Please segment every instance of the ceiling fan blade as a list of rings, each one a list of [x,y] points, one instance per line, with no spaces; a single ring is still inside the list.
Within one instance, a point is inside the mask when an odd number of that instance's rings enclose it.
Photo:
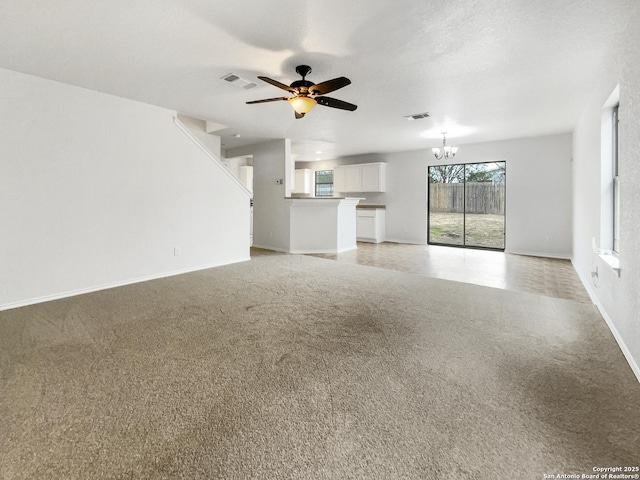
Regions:
[[[353,104],[344,101],[329,97],[320,96],[315,98],[316,102],[320,105],[335,108],[352,111],[356,110],[357,106]]]
[[[246,104],[253,104],[270,102],[277,101],[286,100],[290,99],[287,97],[278,97],[274,98],[265,99],[261,100],[251,101],[246,102]]]
[[[339,77],[334,79],[323,82],[315,85],[309,88],[309,92],[312,94],[323,95],[339,89],[351,84],[351,82],[348,78],[344,77]]]
[[[266,82],[271,84],[286,91],[293,93],[295,93],[295,89],[276,80],[263,76],[258,76],[259,79]]]
[[[306,115],[303,113],[299,113],[294,111],[295,115],[295,116],[296,119],[300,119],[304,117]]]

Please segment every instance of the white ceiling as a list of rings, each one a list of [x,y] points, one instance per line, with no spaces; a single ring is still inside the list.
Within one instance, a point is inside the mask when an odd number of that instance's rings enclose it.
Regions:
[[[406,150],[439,146],[443,129],[455,144],[565,132],[572,130],[590,93],[603,57],[609,53],[631,11],[638,9],[638,0],[327,0],[319,3],[300,0],[154,0],[93,2],[84,0],[41,2],[29,0],[0,1],[0,67],[31,74],[177,110],[183,114],[230,126],[219,132],[226,149],[270,138],[289,138],[306,146],[311,161],[320,147],[337,155]],[[246,101],[279,96],[286,93],[255,78],[263,74],[287,84],[298,78],[294,66],[307,63],[314,69],[308,79],[316,83],[340,76],[349,77],[353,84],[328,95],[359,105],[355,113],[318,106],[306,118],[295,121],[291,107],[285,101],[245,106]],[[246,91],[219,79],[232,72],[259,85]],[[403,115],[430,111],[431,118],[409,122]]]

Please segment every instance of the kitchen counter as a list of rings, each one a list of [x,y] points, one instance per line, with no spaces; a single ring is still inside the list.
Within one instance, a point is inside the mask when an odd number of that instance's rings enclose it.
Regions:
[[[285,197],[285,200],[342,200],[348,198],[355,198],[353,197],[345,197],[323,196],[315,197],[311,196],[307,196],[299,195],[301,196],[297,196]]]
[[[377,205],[363,204],[359,204],[355,207],[358,209],[386,209],[386,206],[384,205]]]

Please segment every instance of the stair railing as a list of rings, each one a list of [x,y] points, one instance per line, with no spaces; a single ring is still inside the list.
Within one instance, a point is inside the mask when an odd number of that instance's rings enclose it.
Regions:
[[[214,155],[208,147],[201,141],[176,117],[173,117],[174,123],[197,147],[218,167],[242,189],[249,197],[253,197],[252,192],[222,163],[218,157]]]

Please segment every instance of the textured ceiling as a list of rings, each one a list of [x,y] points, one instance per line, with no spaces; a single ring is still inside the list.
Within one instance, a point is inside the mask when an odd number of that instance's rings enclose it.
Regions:
[[[571,131],[591,90],[599,64],[612,47],[638,0],[325,0],[320,4],[299,0],[237,0],[233,1],[201,0],[111,0],[107,2],[7,0],[0,3],[0,67],[31,74],[177,110],[183,114],[230,126],[220,132],[225,149],[269,138],[291,138],[294,142],[325,146],[335,155],[404,150],[438,146],[443,129],[458,144]],[[329,95],[359,105],[354,113],[318,106],[303,120],[295,120],[290,106],[285,101],[246,106],[245,101],[279,96],[286,93],[255,78],[262,74],[287,83],[297,79],[294,66],[307,63],[314,69],[308,79],[317,82],[346,75],[353,84]],[[246,91],[219,79],[232,72],[259,85]],[[402,116],[428,111],[432,118],[408,122]],[[308,147],[309,156],[315,156],[315,147]]]

